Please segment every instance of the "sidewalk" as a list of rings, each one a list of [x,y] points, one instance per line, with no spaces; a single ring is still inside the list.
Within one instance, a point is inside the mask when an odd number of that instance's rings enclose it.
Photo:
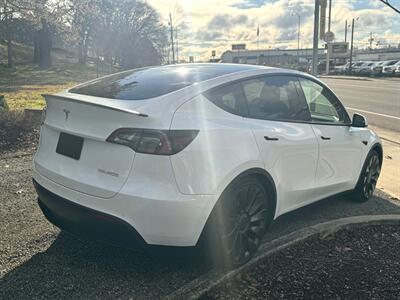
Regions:
[[[378,183],[377,188],[380,189],[388,194],[392,197],[392,200],[398,200],[400,204],[400,133],[372,126],[368,126],[372,129],[379,135],[382,141],[384,154],[383,163],[381,174]]]
[[[371,77],[367,77],[344,75],[319,75],[317,76],[318,78],[329,79],[349,80],[372,81],[375,80],[379,80],[398,81],[400,82],[400,77],[389,77],[385,76]]]

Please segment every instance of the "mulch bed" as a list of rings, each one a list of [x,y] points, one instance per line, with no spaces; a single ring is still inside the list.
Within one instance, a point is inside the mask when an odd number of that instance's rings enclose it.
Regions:
[[[310,239],[281,251],[265,259],[247,272],[217,287],[200,299],[335,299],[339,298],[354,299],[400,299],[400,226],[370,226],[368,227],[342,230],[333,235],[326,236]]]

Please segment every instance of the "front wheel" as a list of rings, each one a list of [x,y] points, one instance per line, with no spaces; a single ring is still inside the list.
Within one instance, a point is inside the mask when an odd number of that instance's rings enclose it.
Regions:
[[[381,162],[380,157],[376,151],[372,150],[367,157],[361,174],[357,185],[354,191],[353,195],[356,201],[361,202],[365,202],[369,200],[372,196],[376,187],[377,182],[380,174],[381,168]]]
[[[257,178],[247,177],[237,181],[228,188],[223,194],[213,211],[207,231],[207,251],[216,265],[227,269],[231,269],[239,266],[249,261],[255,254],[262,241],[262,238],[272,220],[272,210],[270,194]]]

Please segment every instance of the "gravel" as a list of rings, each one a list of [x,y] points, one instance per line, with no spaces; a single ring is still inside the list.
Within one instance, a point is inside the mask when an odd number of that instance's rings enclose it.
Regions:
[[[189,250],[185,255],[173,256],[144,253],[110,247],[87,241],[82,241],[75,237],[60,231],[46,221],[37,205],[36,196],[31,182],[33,151],[33,147],[5,153],[0,151],[0,299],[99,298],[162,298],[208,272],[211,267]],[[400,213],[399,207],[380,197],[375,197],[366,204],[357,204],[345,198],[325,200],[281,217],[275,222],[265,240],[268,241],[302,228],[329,220],[353,215],[386,214]]]
[[[334,235],[310,239],[272,255],[247,272],[215,288],[201,299],[284,299],[400,299],[400,230],[399,226],[370,226],[365,228],[360,228],[339,231]]]

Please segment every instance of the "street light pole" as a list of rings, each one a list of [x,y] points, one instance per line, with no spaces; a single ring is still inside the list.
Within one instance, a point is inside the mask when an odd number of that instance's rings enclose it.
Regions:
[[[297,43],[297,62],[299,68],[299,57],[300,43],[301,27],[301,17],[299,13],[295,11],[292,11],[292,17],[295,14],[298,18],[298,26]]]
[[[355,20],[353,17],[352,21],[351,36],[351,42],[350,53],[349,70],[351,74],[352,69],[353,47],[354,30],[354,26]]]
[[[346,44],[347,40],[347,26],[348,28],[347,24],[347,20],[345,20],[345,34],[344,41]]]
[[[312,73],[313,75],[317,75],[318,54],[318,43],[319,23],[319,4],[320,6],[319,0],[315,0],[314,17],[314,23],[313,42],[313,49],[312,68]]]
[[[171,39],[172,53],[172,64],[175,64],[175,58],[174,41],[174,36],[173,31],[172,16],[170,12],[169,16],[170,30]]]

